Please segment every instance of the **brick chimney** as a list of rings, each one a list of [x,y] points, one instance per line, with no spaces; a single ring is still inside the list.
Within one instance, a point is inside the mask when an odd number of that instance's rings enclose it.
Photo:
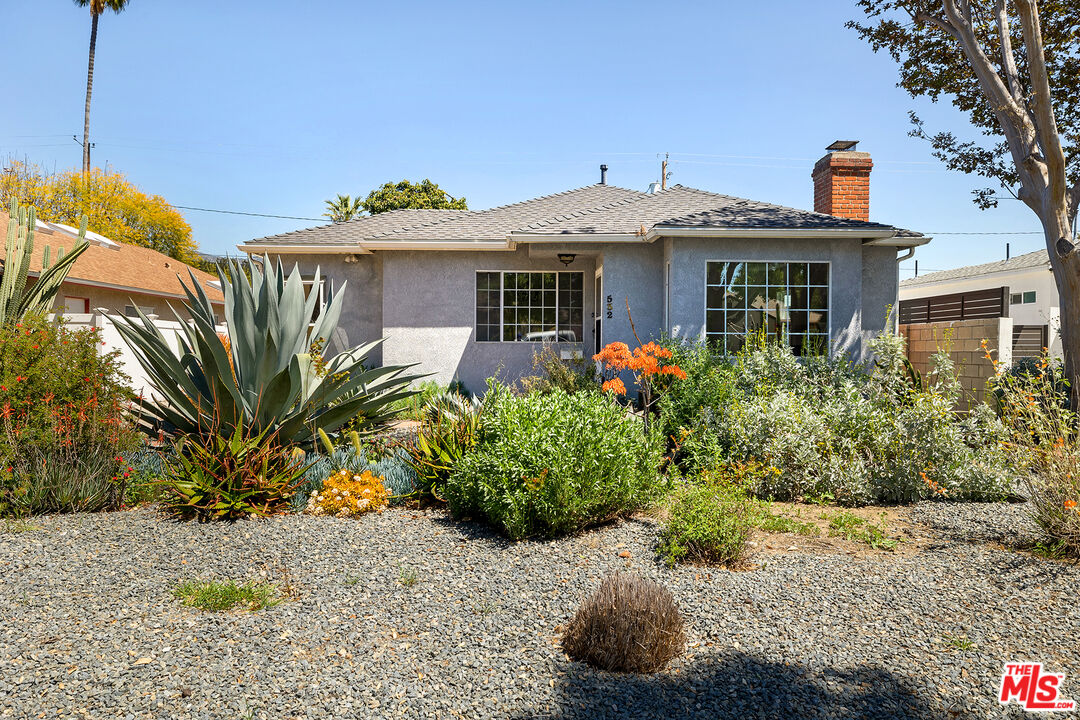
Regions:
[[[869,221],[869,177],[873,164],[869,153],[855,151],[856,141],[838,141],[827,147],[829,153],[816,162],[812,174],[814,189],[814,208],[815,212],[864,221]]]

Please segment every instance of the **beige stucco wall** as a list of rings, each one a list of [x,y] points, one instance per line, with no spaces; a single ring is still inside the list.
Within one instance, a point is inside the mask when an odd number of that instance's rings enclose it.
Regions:
[[[985,338],[992,356],[1007,366],[1011,362],[1013,322],[1011,318],[991,318],[985,319],[900,325],[900,332],[907,340],[907,354],[912,366],[927,379],[932,369],[930,361],[932,355],[940,348],[947,348],[965,392],[965,398],[960,404],[961,409],[969,409],[972,400],[977,403],[985,401],[987,381],[995,374],[994,365],[986,358],[982,343]]]

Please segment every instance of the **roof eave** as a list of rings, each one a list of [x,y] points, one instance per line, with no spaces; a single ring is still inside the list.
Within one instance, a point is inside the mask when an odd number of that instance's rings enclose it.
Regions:
[[[814,239],[821,239],[842,237],[847,238],[860,238],[867,242],[876,244],[876,240],[896,239],[896,229],[826,228],[800,229],[783,227],[767,228],[694,227],[667,225],[654,225],[646,235],[646,239],[653,240],[659,237],[685,236],[690,237],[724,237],[728,238],[755,237]],[[905,246],[924,243],[920,242],[921,238],[910,238],[899,244]]]
[[[365,248],[355,244],[343,245],[344,244],[330,245],[300,244],[289,245],[281,244],[244,243],[237,246],[238,250],[249,255],[254,253],[291,254],[343,254],[347,255],[364,254],[371,254]]]

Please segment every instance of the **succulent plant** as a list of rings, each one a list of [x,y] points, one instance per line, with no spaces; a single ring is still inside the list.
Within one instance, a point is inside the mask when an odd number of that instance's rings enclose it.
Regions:
[[[87,222],[85,214],[81,219],[78,240],[66,257],[62,249],[58,252],[57,263],[50,265],[50,248],[46,246],[43,253],[43,265],[37,281],[28,288],[28,276],[33,252],[36,217],[34,207],[20,208],[16,200],[12,198],[6,242],[2,278],[0,282],[0,325],[12,325],[21,321],[28,315],[49,313],[56,296],[74,263],[89,245],[85,238]]]
[[[190,323],[172,310],[181,329],[177,334],[178,349],[174,350],[159,328],[140,309],[136,318],[118,318],[116,328],[135,353],[157,395],[143,402],[143,423],[171,434],[207,433],[211,428],[226,434],[238,426],[257,433],[268,431],[281,443],[311,444],[318,429],[333,433],[348,424],[363,434],[380,426],[393,416],[390,404],[412,394],[408,386],[417,376],[406,374],[407,366],[364,367],[366,358],[382,339],[328,357],[324,345],[337,326],[345,294],[345,284],[324,307],[317,292],[306,293],[298,267],[287,274],[279,261],[274,263],[264,256],[262,267],[252,264],[249,277],[239,262],[230,259],[218,272],[225,299],[226,337],[219,335],[213,304],[192,274],[192,288],[184,284]],[[316,268],[313,286],[319,286],[320,272]]]

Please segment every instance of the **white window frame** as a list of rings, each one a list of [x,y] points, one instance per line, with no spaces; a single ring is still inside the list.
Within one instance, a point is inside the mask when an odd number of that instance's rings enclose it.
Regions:
[[[704,263],[702,270],[702,322],[700,334],[700,338],[703,342],[707,342],[708,338],[707,326],[709,309],[708,304],[708,264],[713,263],[763,263],[767,265],[771,263],[810,263],[823,264],[828,267],[828,284],[824,286],[827,290],[827,316],[826,347],[831,346],[833,335],[833,311],[832,307],[833,293],[833,274],[831,260],[805,258],[761,259],[735,259],[707,258]],[[786,291],[790,291],[789,284]]]
[[[513,269],[509,270],[489,269],[477,269],[473,271],[474,282],[473,299],[474,305],[472,323],[473,332],[472,337],[475,342],[485,344],[503,343],[508,344],[537,343],[553,342],[574,345],[579,345],[583,343],[586,329],[584,272],[579,270],[533,269]],[[504,340],[504,304],[505,274],[514,273],[542,274],[550,272],[556,273],[556,338],[561,331],[558,329],[559,293],[558,276],[562,273],[579,273],[582,277],[582,308],[581,337],[574,341],[557,339],[552,341],[542,340]],[[497,273],[499,277],[499,305],[498,310],[499,316],[498,331],[498,340],[479,340],[476,333],[478,325],[477,320],[477,311],[479,307],[477,302],[478,284],[478,276],[482,273]]]

